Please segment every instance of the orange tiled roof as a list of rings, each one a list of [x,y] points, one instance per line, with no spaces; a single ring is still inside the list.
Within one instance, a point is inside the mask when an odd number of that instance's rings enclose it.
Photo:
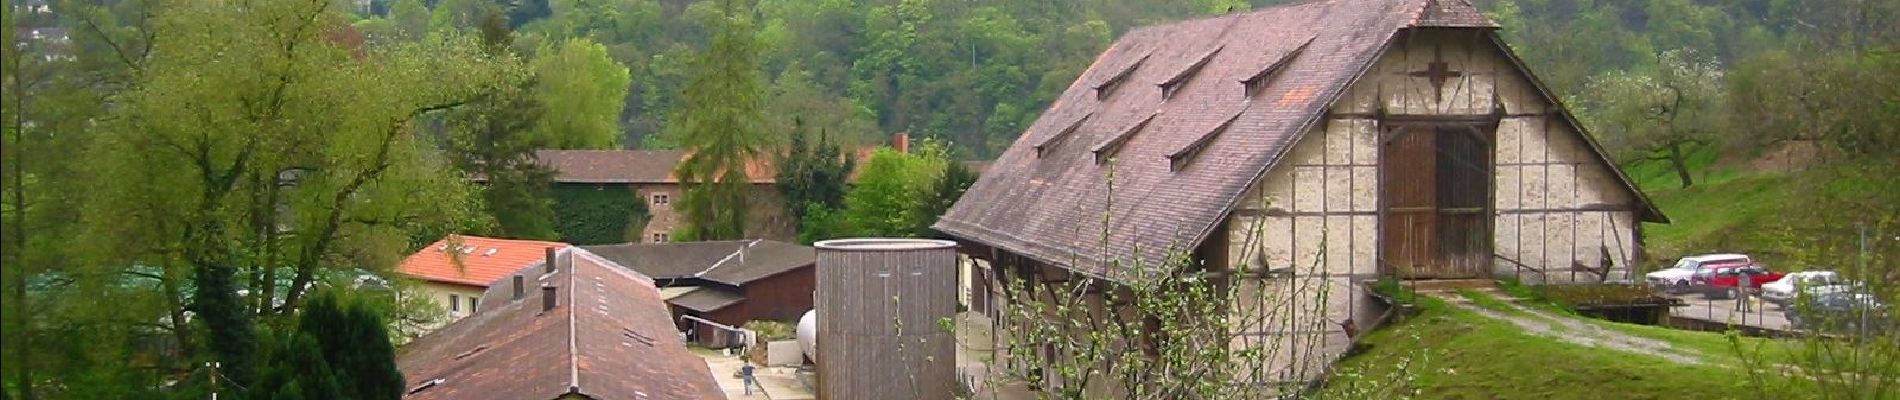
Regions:
[[[532,264],[543,261],[548,247],[566,248],[568,244],[555,242],[503,239],[464,235],[450,235],[407,257],[399,266],[399,272],[410,277],[435,282],[485,287],[497,280]],[[459,257],[451,257],[447,250],[456,246],[460,251]],[[459,258],[461,266],[457,267],[455,258]]]

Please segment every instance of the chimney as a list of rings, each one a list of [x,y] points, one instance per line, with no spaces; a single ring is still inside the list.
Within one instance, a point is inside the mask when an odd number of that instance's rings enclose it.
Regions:
[[[558,249],[555,247],[547,247],[545,250],[545,266],[544,273],[554,273],[557,269],[556,265],[558,253]]]
[[[512,281],[512,300],[518,300],[522,299],[525,293],[524,282],[524,277],[521,275],[514,275]]]
[[[542,312],[547,312],[552,310],[558,305],[557,294],[558,290],[556,286],[542,286],[543,306]]]
[[[908,153],[909,140],[907,132],[898,132],[893,135],[892,140],[892,145],[893,149],[901,153]]]

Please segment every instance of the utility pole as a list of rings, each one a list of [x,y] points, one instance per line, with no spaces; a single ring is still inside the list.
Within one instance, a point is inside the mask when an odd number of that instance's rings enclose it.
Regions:
[[[220,375],[218,368],[220,367],[220,363],[216,361],[211,361],[206,363],[206,365],[209,369],[209,376],[211,387],[210,400],[218,400],[219,383],[218,379]]]
[[[1874,303],[1874,290],[1869,283],[1874,281],[1868,275],[1866,265],[1867,257],[1867,226],[1864,220],[1857,223],[1858,233],[1856,263],[1856,272],[1867,292],[1868,300],[1854,299],[1853,304],[1859,312],[1858,336],[1856,340],[1865,340],[1867,336],[1868,315]],[[1864,374],[1868,372],[1867,365],[1868,360],[1866,355],[1860,354],[1860,349],[1867,346],[1856,346],[1857,357],[1861,362],[1861,367],[1859,371]],[[1860,297],[1856,293],[1854,297]]]

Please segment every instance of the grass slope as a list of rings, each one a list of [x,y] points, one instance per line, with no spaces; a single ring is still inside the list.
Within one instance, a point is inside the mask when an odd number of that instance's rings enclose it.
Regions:
[[[1342,360],[1336,375],[1321,394],[1323,398],[1400,398],[1406,390],[1387,391],[1395,383],[1415,390],[1417,399],[1526,399],[1557,400],[1734,398],[1748,392],[1743,371],[1735,366],[1726,337],[1720,334],[1680,331],[1588,320],[1627,334],[1666,341],[1675,347],[1703,354],[1704,364],[1680,364],[1654,356],[1616,350],[1589,347],[1523,331],[1515,325],[1456,308],[1435,299],[1420,298],[1421,313],[1374,332],[1362,340],[1366,350]],[[1503,307],[1501,301],[1460,293],[1484,308]]]
[[[1840,173],[1868,166],[1846,163],[1793,171],[1751,169],[1734,160],[1718,161],[1715,151],[1702,151],[1693,155],[1688,163],[1697,182],[1691,188],[1682,188],[1674,172],[1664,163],[1655,162],[1637,165],[1626,170],[1651,199],[1673,221],[1668,224],[1644,224],[1645,243],[1655,263],[1667,263],[1682,255],[1727,251],[1756,253],[1772,262],[1780,261],[1774,253],[1789,246],[1777,235],[1781,227],[1806,225],[1818,199],[1831,198],[1864,199],[1885,192],[1891,184],[1878,174]],[[1786,265],[1797,269],[1805,266]]]

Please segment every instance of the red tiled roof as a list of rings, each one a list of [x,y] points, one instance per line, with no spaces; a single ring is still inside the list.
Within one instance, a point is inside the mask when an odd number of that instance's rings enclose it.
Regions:
[[[1402,30],[1421,27],[1479,28],[1496,27],[1465,0],[1325,0],[1135,29],[1120,37],[1003,153],[933,228],[948,234],[1089,274],[1117,278],[1133,271],[1131,265],[1160,266],[1170,250],[1186,250],[1198,245],[1214,228],[1252,182],[1261,177],[1383,51],[1385,44]],[[1241,83],[1271,67],[1277,71],[1251,98]],[[1155,88],[1184,73],[1195,76],[1176,86]],[[1119,161],[1098,164],[1097,156]],[[1110,260],[1122,261],[1121,267],[1109,268]]]
[[[428,281],[483,287],[528,265],[543,261],[545,257],[545,249],[549,247],[566,248],[566,243],[540,241],[503,239],[464,235],[450,235],[422,249],[406,258],[400,265],[398,271],[407,276]],[[459,254],[452,255],[448,250],[452,247],[459,249]]]
[[[488,289],[479,311],[402,347],[397,362],[412,393],[403,397],[408,400],[511,399],[533,400],[565,398],[570,394],[592,399],[724,399],[705,362],[689,352],[677,334],[668,309],[651,280],[581,249],[562,250],[555,274],[540,274],[543,264],[528,265],[521,272],[527,288],[522,299],[512,299],[511,274]],[[542,286],[555,287],[556,307],[544,313]]]

